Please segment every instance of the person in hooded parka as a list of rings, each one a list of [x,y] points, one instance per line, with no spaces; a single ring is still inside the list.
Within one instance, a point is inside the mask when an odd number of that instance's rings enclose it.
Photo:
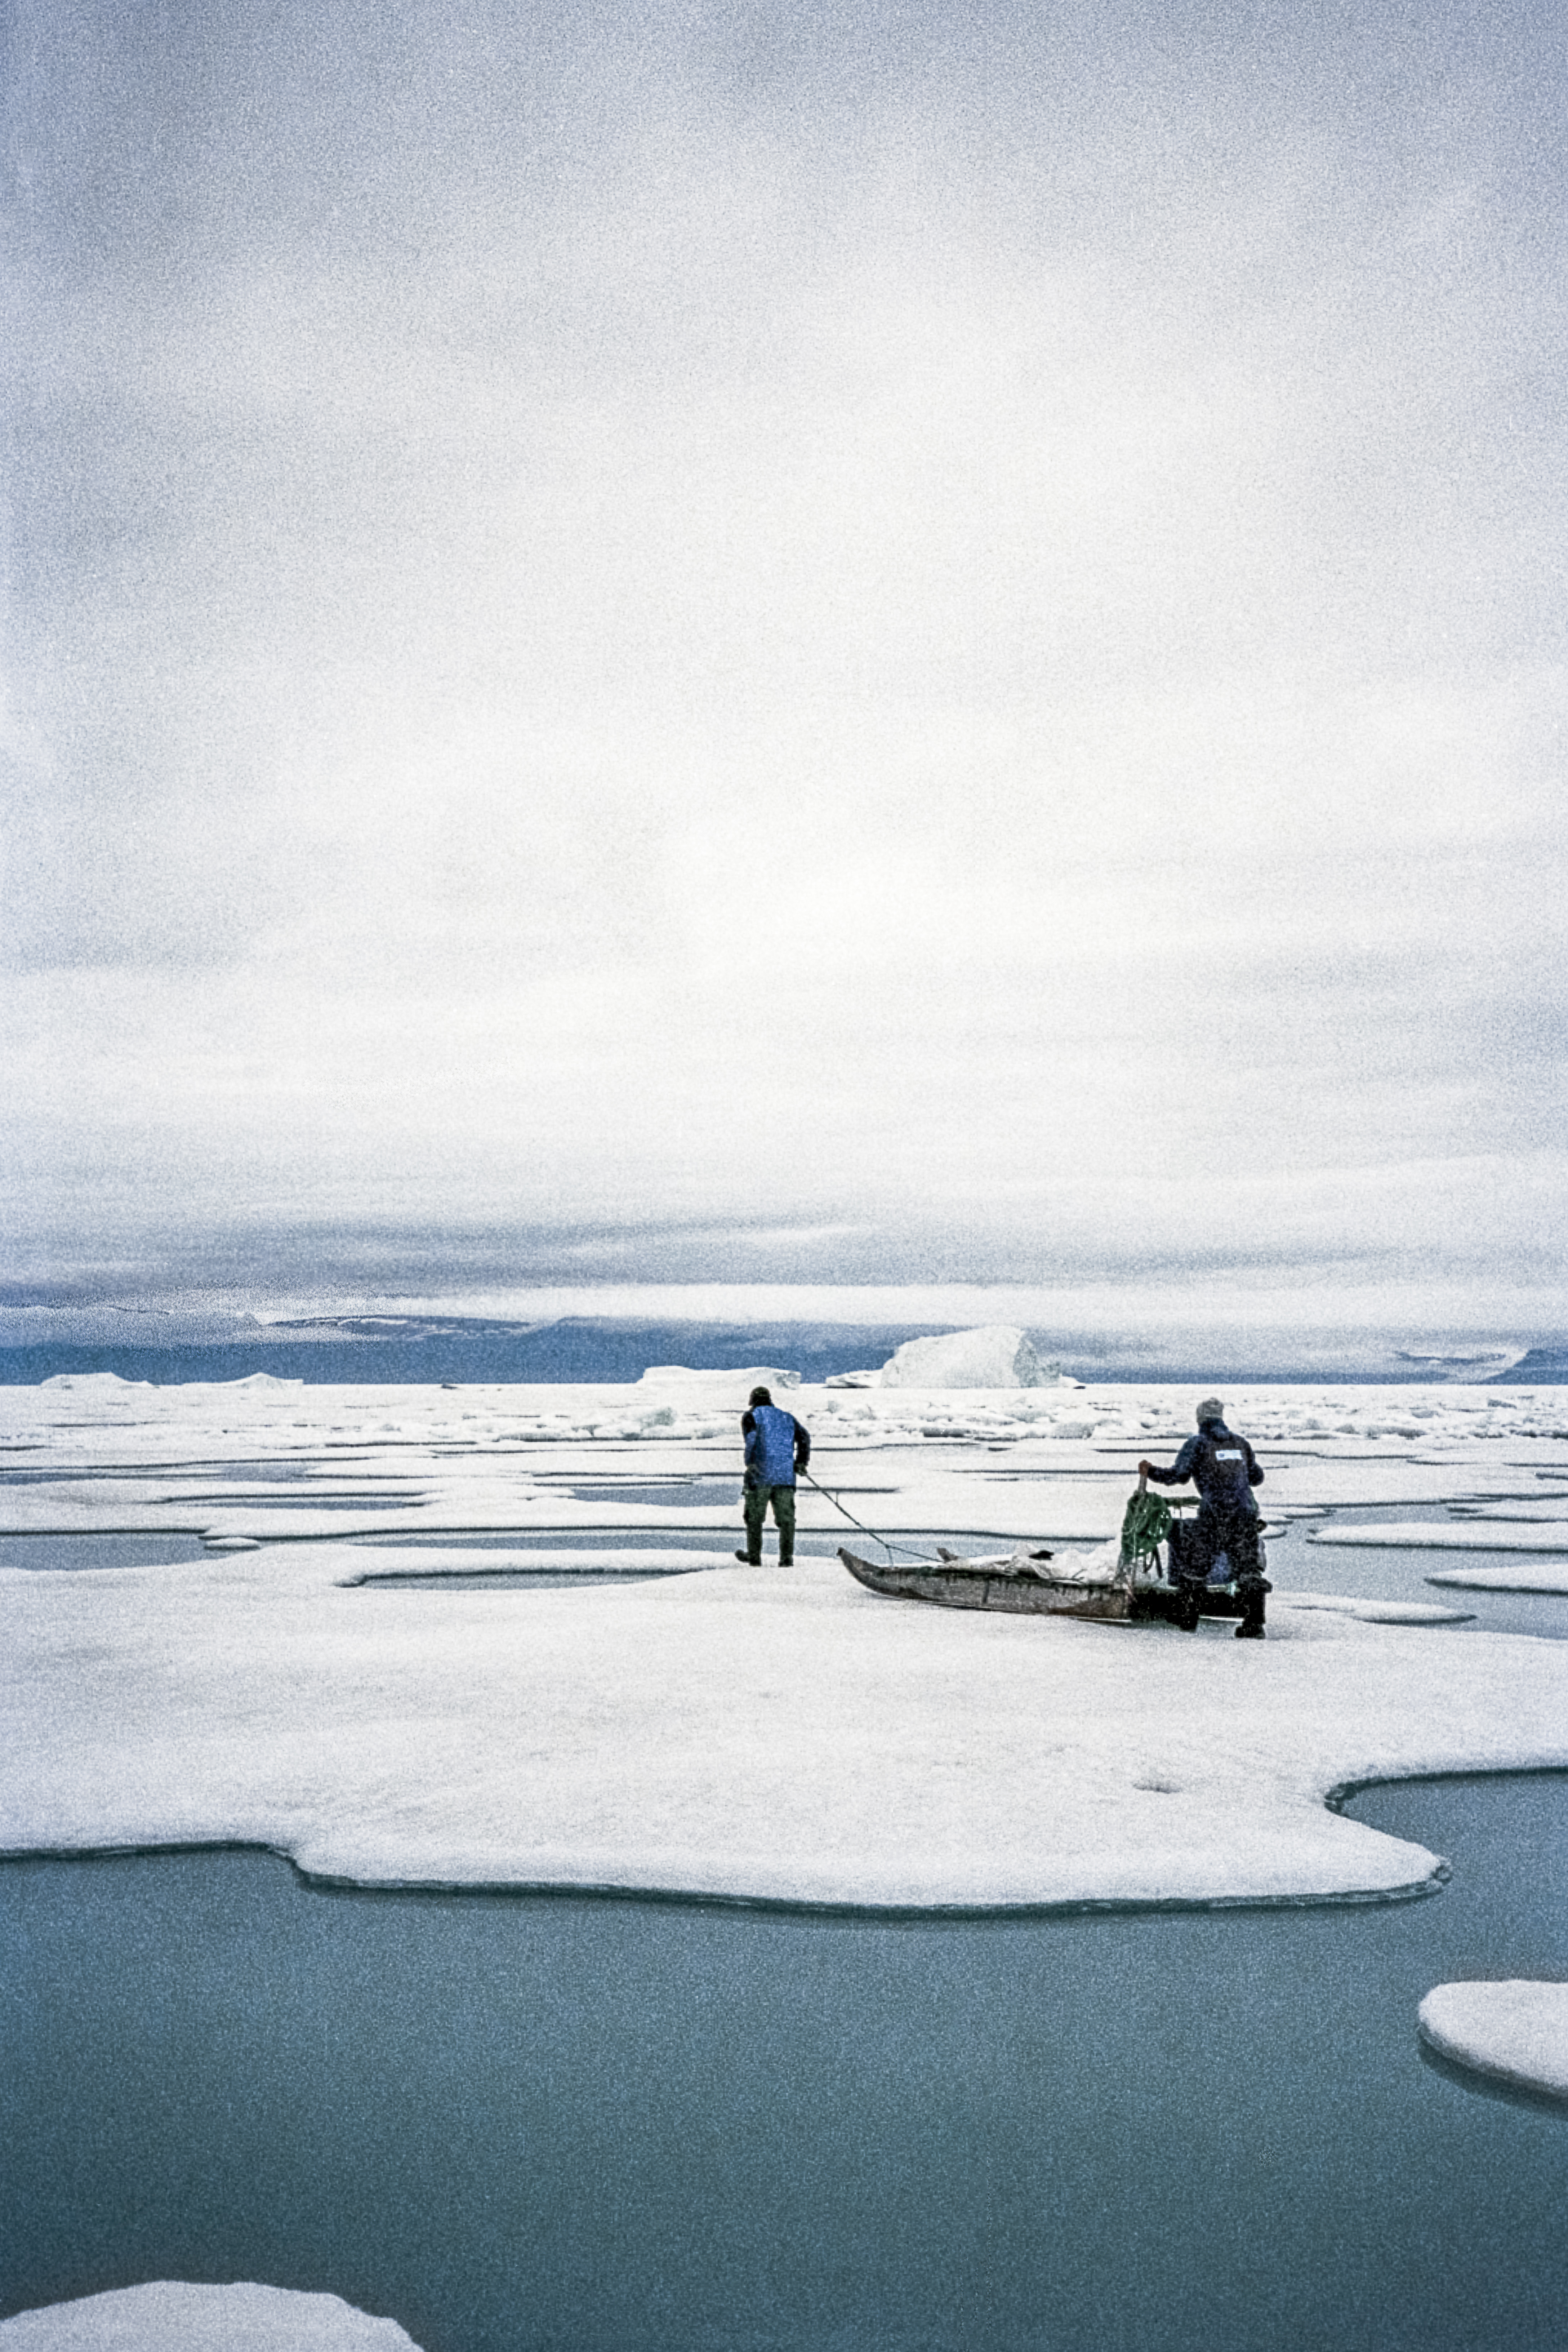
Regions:
[[[1186,1631],[1196,1630],[1198,1617],[1197,1595],[1216,1561],[1224,1552],[1243,1601],[1243,1616],[1236,1638],[1264,1638],[1264,1601],[1270,1587],[1263,1574],[1260,1546],[1261,1524],[1252,1489],[1263,1482],[1265,1474],[1247,1439],[1227,1427],[1222,1402],[1211,1396],[1197,1407],[1197,1433],[1186,1442],[1170,1469],[1162,1469],[1145,1460],[1139,1463],[1140,1475],[1165,1486],[1194,1481],[1200,1497],[1188,1555],[1180,1577],[1184,1605],[1181,1622]]]

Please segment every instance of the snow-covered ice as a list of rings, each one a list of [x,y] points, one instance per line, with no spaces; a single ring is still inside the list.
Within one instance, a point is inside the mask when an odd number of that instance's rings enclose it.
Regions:
[[[1435,1860],[1323,1809],[1337,1784],[1409,1772],[1568,1762],[1568,1645],[1499,1636],[1462,1644],[1333,1615],[1283,1612],[1270,1645],[899,1606],[862,1592],[831,1560],[589,1590],[499,1593],[344,1590],[352,1549],[313,1545],[169,1569],[0,1578],[9,1624],[1,1839],[7,1851],[251,1841],[287,1852],[309,1873],[371,1883],[597,1885],[855,1905],[1030,1905],[1095,1900],[1232,1900],[1400,1891],[1428,1881]]]
[[[1431,2047],[1457,2063],[1505,2082],[1568,2100],[1568,1983],[1518,1979],[1446,1983],[1432,1990],[1420,2003],[1419,2032]]]
[[[358,1544],[348,1554],[349,1573],[341,1581],[371,1582],[392,1577],[445,1577],[529,1573],[533,1574],[639,1577],[688,1573],[715,1567],[714,1551],[659,1547],[633,1549],[605,1547],[571,1550],[533,1545],[526,1549],[489,1545],[480,1547]],[[212,1549],[262,1549],[241,1539],[217,1539]]]
[[[0,2322],[0,2352],[407,2352],[414,2341],[392,2319],[371,2317],[332,2294],[302,2293],[251,2283],[221,2285],[161,2281],[32,2309]]]
[[[821,1493],[801,1490],[802,1556],[793,1571],[737,1570],[738,1438],[735,1373],[667,1384],[653,1423],[646,1387],[403,1389],[111,1388],[0,1391],[0,1607],[5,1624],[0,1846],[12,1853],[231,1841],[273,1846],[314,1874],[372,1884],[596,1886],[869,1906],[1287,1900],[1385,1895],[1430,1885],[1437,1858],[1340,1816],[1324,1803],[1339,1786],[1409,1773],[1568,1764],[1568,1642],[1432,1629],[1465,1614],[1368,1596],[1276,1592],[1266,1645],[1235,1644],[1222,1622],[1195,1634],[926,1609],[863,1592],[831,1558],[841,1537],[863,1546]],[[1195,1391],[1118,1387],[1058,1391],[790,1391],[815,1439],[811,1472],[862,1521],[894,1537],[977,1549],[981,1535],[1057,1547],[1065,1570],[1113,1540],[1141,1453],[1168,1459],[1188,1431]],[[1347,1507],[1500,1504],[1564,1462],[1554,1399],[1441,1387],[1424,1391],[1257,1390],[1228,1401],[1269,1470],[1263,1499],[1273,1522]],[[25,1565],[29,1533],[205,1536],[209,1556],[149,1567],[36,1572]],[[366,1588],[364,1580],[527,1570],[620,1576],[582,1590]]]

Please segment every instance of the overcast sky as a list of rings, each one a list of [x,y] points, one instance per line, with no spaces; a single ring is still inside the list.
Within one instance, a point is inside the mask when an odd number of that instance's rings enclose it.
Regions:
[[[5,68],[11,311],[5,1073],[11,1272],[17,1281],[461,1290],[514,1281],[1139,1283],[1424,1297],[1490,1322],[1500,1299],[1568,1320],[1563,1121],[1564,305],[1564,19],[1549,5],[937,5],[533,6],[472,0],[10,0]]]

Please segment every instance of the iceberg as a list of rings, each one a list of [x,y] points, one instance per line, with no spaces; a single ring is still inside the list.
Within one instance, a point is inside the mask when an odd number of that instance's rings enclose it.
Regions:
[[[1414,1366],[1419,1378],[1438,1379],[1467,1384],[1495,1381],[1521,1362],[1531,1350],[1528,1343],[1501,1345],[1469,1352],[1420,1352],[1401,1348],[1394,1350],[1396,1360]]]
[[[884,1388],[953,1389],[1035,1388],[1057,1384],[1059,1367],[1041,1363],[1027,1334],[1019,1327],[986,1326],[968,1330],[925,1337],[903,1343],[883,1367],[880,1385]]]

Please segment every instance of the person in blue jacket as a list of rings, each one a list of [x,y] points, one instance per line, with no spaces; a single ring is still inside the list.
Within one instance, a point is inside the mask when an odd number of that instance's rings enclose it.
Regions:
[[[780,1567],[792,1565],[796,1518],[795,1490],[797,1472],[805,1470],[811,1451],[809,1432],[790,1413],[774,1405],[768,1387],[755,1387],[741,1423],[745,1454],[744,1503],[747,1545],[735,1558],[753,1566],[761,1564],[763,1526],[770,1505],[779,1534]]]
[[[1197,1434],[1185,1442],[1173,1466],[1166,1471],[1145,1460],[1138,1463],[1140,1475],[1167,1486],[1193,1480],[1200,1499],[1193,1532],[1193,1557],[1182,1570],[1183,1628],[1196,1631],[1198,1617],[1197,1596],[1219,1554],[1225,1553],[1243,1602],[1243,1616],[1236,1638],[1264,1639],[1264,1603],[1270,1586],[1263,1574],[1260,1549],[1260,1520],[1252,1489],[1263,1482],[1265,1475],[1248,1440],[1226,1427],[1222,1402],[1209,1397],[1197,1407]]]

